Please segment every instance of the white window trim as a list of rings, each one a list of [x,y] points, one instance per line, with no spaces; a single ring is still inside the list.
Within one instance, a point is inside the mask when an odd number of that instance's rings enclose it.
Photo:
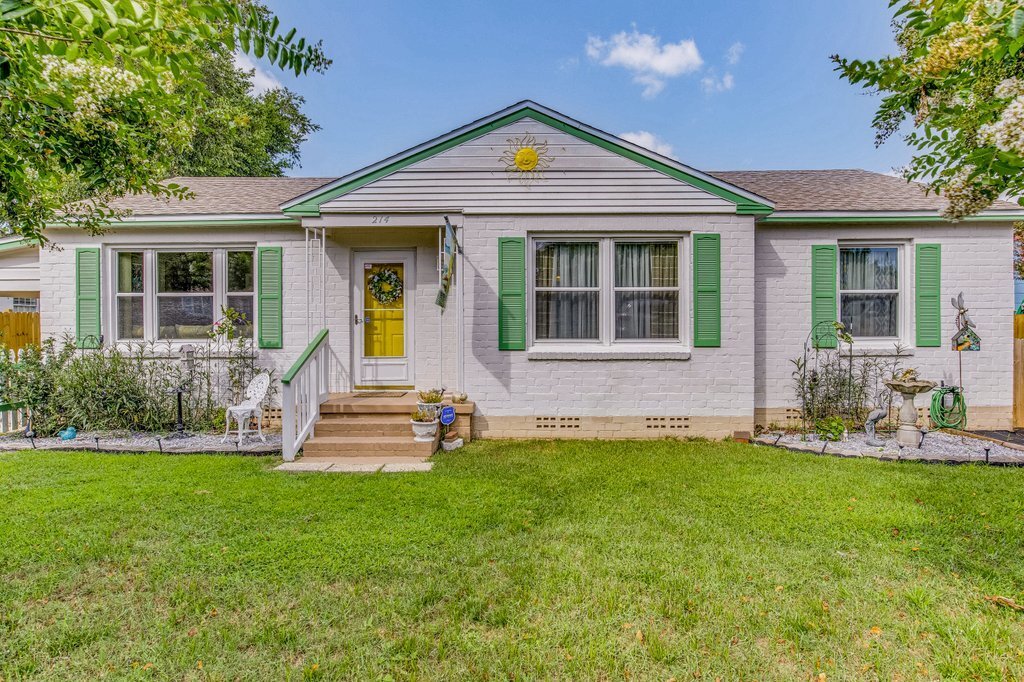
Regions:
[[[913,349],[912,331],[914,326],[910,317],[913,313],[912,301],[913,293],[911,289],[906,257],[908,242],[904,240],[842,240],[837,242],[838,248],[836,274],[837,318],[842,321],[842,293],[897,293],[897,335],[892,337],[862,337],[854,335],[854,352],[865,351],[892,351],[897,343],[909,350]],[[897,290],[843,290],[841,286],[842,248],[897,248]]]
[[[690,260],[689,233],[663,233],[623,232],[570,233],[545,232],[527,235],[527,311],[528,353],[534,359],[594,359],[606,355],[613,358],[646,357],[653,359],[689,359],[691,350],[690,295],[692,268]],[[615,291],[636,289],[628,287],[616,287],[614,283],[614,247],[616,243],[650,243],[655,242],[672,242],[677,244],[677,261],[679,288],[679,338],[672,339],[614,340]],[[541,242],[596,242],[599,246],[599,338],[595,340],[541,339],[536,338],[536,243]],[[593,287],[577,288],[557,288],[558,291],[594,291]],[[649,289],[676,291],[672,287]],[[541,291],[556,289],[541,287]]]
[[[177,348],[187,344],[208,344],[213,342],[209,338],[186,339],[162,339],[158,338],[157,299],[157,273],[156,268],[157,252],[213,252],[213,292],[192,294],[181,292],[163,293],[158,296],[212,295],[214,308],[213,321],[221,319],[220,310],[226,306],[228,295],[248,295],[248,292],[227,292],[227,252],[232,251],[253,251],[253,321],[253,339],[258,333],[258,306],[257,302],[258,272],[255,244],[231,243],[212,245],[162,245],[120,244],[106,248],[106,284],[103,288],[103,313],[105,336],[113,344],[154,343]],[[117,332],[117,302],[119,297],[143,297],[143,339],[120,339]],[[117,266],[118,254],[123,252],[141,252],[143,256],[143,294],[117,294]]]

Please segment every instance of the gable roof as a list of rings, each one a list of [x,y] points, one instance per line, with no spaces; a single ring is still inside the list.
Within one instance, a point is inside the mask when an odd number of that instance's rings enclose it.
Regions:
[[[923,212],[936,215],[945,210],[948,203],[944,196],[927,192],[924,185],[889,175],[857,169],[836,169],[832,170],[795,170],[711,171],[709,174],[772,199],[776,209],[773,220],[785,212],[884,213]],[[1003,211],[1023,212],[1020,206],[1004,201],[998,201],[982,214],[989,215]]]
[[[525,100],[514,105],[345,176],[284,203],[282,209],[285,214],[299,216],[318,216],[322,204],[409,166],[521,119],[530,118],[587,142],[617,154],[736,204],[736,212],[742,214],[765,215],[773,210],[772,202],[764,197],[590,126],[529,100]]]
[[[184,201],[173,199],[169,200],[148,195],[129,195],[115,200],[110,204],[112,208],[131,210],[134,217],[152,216],[233,215],[281,215],[281,204],[296,196],[310,191],[331,182],[334,178],[303,177],[172,177],[163,182],[184,185],[194,194],[194,198]]]

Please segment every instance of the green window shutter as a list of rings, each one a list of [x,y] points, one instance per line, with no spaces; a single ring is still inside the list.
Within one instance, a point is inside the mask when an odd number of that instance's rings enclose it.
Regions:
[[[498,239],[498,350],[526,350],[526,239],[519,237],[507,237]]]
[[[816,348],[836,348],[838,341],[833,329],[825,325],[817,327],[820,323],[837,322],[837,269],[838,249],[837,245],[812,245],[811,291],[812,303],[812,330],[817,329],[815,343]]]
[[[941,347],[941,322],[940,299],[941,273],[941,244],[916,244],[915,273],[916,345],[920,347]]]
[[[721,347],[721,242],[719,234],[695,234],[693,238],[694,326],[694,347]]]
[[[259,247],[257,251],[258,273],[258,344],[260,348],[283,348],[283,280],[282,247]]]
[[[98,349],[102,342],[101,333],[101,260],[99,248],[76,248],[76,337],[79,348]]]

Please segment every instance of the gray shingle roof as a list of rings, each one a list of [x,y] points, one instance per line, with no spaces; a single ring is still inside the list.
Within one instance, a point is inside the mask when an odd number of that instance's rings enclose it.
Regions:
[[[941,212],[947,203],[943,197],[925,193],[922,185],[891,176],[863,170],[845,169],[841,170],[792,170],[710,171],[710,175],[775,202],[777,211],[824,212]],[[335,180],[325,177],[177,177],[167,180],[189,187],[196,197],[188,201],[166,201],[146,195],[125,197],[112,202],[113,207],[132,210],[135,216],[159,215],[278,214],[283,203]],[[1016,204],[1000,201],[991,208],[999,210],[1021,209]]]
[[[861,212],[881,211],[888,212],[942,212],[947,203],[944,197],[926,193],[923,185],[888,175],[857,169],[835,170],[708,171],[711,175],[776,202],[776,211],[838,211]],[[1017,205],[1001,201],[993,205],[993,209],[1021,209]]]
[[[158,199],[150,195],[127,196],[114,201],[110,206],[122,209],[131,209],[134,216],[163,215],[254,214],[269,214],[280,213],[280,205],[290,199],[329,183],[335,178],[289,177],[174,177],[165,181],[187,186],[195,195],[194,199],[186,201]]]

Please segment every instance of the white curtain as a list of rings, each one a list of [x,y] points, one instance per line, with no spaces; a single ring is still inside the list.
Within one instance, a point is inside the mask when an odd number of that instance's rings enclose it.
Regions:
[[[673,243],[616,243],[616,287],[636,289],[631,291],[615,291],[616,339],[678,339],[678,272],[677,245]],[[650,291],[654,288],[675,287],[674,291]]]
[[[599,338],[599,276],[598,259],[599,250],[597,242],[538,242],[536,253],[536,336],[540,339],[585,340]],[[577,289],[573,291],[558,291],[558,289]]]
[[[894,290],[898,288],[898,257],[897,248],[841,248],[841,276],[840,289],[845,290]]]
[[[881,293],[881,291],[898,289],[898,249],[894,247],[870,248],[841,248],[840,259],[841,321],[855,337],[895,337],[898,333],[898,293]],[[862,293],[842,293],[858,290]],[[867,293],[873,291],[880,293]]]

